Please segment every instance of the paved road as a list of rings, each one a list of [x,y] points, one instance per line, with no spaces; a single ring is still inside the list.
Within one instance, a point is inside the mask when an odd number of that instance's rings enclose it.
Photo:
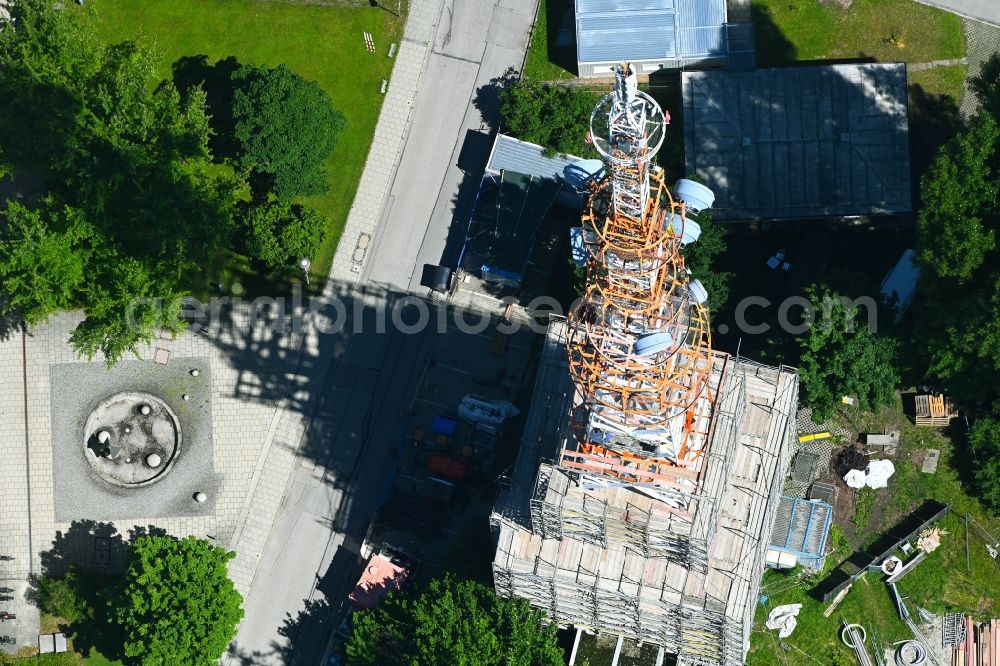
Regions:
[[[399,444],[401,413],[423,362],[431,332],[408,336],[389,327],[385,333],[375,333],[372,319],[366,323],[367,332],[350,336],[346,349],[335,351],[338,357],[323,379],[315,415],[299,452],[301,461],[291,477],[246,602],[247,614],[235,643],[237,654],[246,664],[317,664],[324,650],[331,610],[327,599],[342,599],[355,572],[356,553],[369,519],[389,481],[393,449]]]
[[[230,663],[257,664],[317,664],[329,633],[330,605],[343,599],[356,574],[356,556],[368,521],[388,483],[392,447],[398,443],[402,426],[400,411],[426,354],[431,335],[388,334],[352,336],[347,350],[340,349],[323,382],[313,423],[299,453],[302,461],[291,476],[246,601],[246,615],[233,646]],[[496,122],[496,101],[477,104],[477,91],[510,67],[520,67],[537,0],[443,0],[435,29],[423,31],[435,34],[409,115],[409,127],[401,127],[398,168],[387,174],[381,191],[388,193],[380,210],[363,272],[349,275],[357,280],[407,292],[418,287],[423,263],[440,263],[443,255],[458,251],[448,237],[454,221],[463,224],[490,147],[488,125]],[[384,111],[376,135],[385,145],[385,126],[398,128],[400,114]],[[427,26],[427,5],[441,0],[414,0],[412,18]],[[399,61],[393,78],[401,71],[413,81],[413,62]],[[361,186],[367,193],[378,192],[367,172]],[[385,169],[370,158],[365,170]],[[353,243],[351,221],[343,243]],[[335,263],[334,276],[346,276]],[[408,26],[408,36],[420,33]]]
[[[480,90],[511,67],[520,68],[535,10],[535,0],[445,0],[432,49],[415,102],[412,123],[364,272],[361,279],[405,290],[418,290],[423,264],[439,264],[446,249],[453,258],[457,253],[456,236],[449,245],[449,232],[466,225],[474,194],[491,146],[489,128],[496,120],[497,110],[487,91],[485,109],[481,109]]]
[[[1000,26],[1000,2],[996,0],[917,0],[921,3],[937,7],[961,16],[994,24]]]

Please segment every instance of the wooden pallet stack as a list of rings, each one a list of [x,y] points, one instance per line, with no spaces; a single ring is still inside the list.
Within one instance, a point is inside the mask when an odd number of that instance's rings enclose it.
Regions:
[[[915,395],[915,425],[922,427],[947,427],[953,419],[958,416],[958,412],[951,399],[941,394]]]
[[[964,620],[965,624],[965,641],[954,647],[951,666],[1000,666],[1000,619],[994,619],[988,622],[980,624],[974,623],[971,617],[966,616]]]

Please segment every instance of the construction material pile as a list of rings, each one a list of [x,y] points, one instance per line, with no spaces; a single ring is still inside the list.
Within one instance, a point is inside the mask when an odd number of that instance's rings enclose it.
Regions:
[[[945,618],[943,641],[946,647],[953,641],[953,652],[951,666],[997,666],[1000,662],[1000,619],[993,619],[988,622],[976,623],[970,616],[958,617],[950,616]],[[948,626],[949,621],[960,621],[962,625],[958,628]]]

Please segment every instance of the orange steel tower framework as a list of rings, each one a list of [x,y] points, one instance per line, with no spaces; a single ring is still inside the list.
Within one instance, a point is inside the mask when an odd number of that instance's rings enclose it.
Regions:
[[[695,490],[702,456],[705,451],[714,397],[708,383],[713,361],[705,290],[697,280],[690,281],[680,249],[697,238],[697,224],[686,218],[685,203],[675,200],[664,183],[662,169],[650,163],[663,141],[667,119],[655,100],[638,90],[635,74],[628,63],[617,66],[615,88],[597,104],[592,115],[590,139],[605,161],[607,175],[593,187],[583,218],[583,238],[588,253],[586,293],[569,316],[569,368],[578,392],[573,421],[574,436],[562,450],[559,464],[580,474],[591,486],[626,484],[676,506],[684,503],[682,498]]]

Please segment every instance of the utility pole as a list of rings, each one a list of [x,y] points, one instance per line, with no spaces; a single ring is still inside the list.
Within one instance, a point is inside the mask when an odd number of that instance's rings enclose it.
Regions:
[[[310,276],[309,272],[311,265],[311,261],[307,258],[303,257],[299,262],[299,266],[303,269],[305,282],[307,286],[310,284]]]

